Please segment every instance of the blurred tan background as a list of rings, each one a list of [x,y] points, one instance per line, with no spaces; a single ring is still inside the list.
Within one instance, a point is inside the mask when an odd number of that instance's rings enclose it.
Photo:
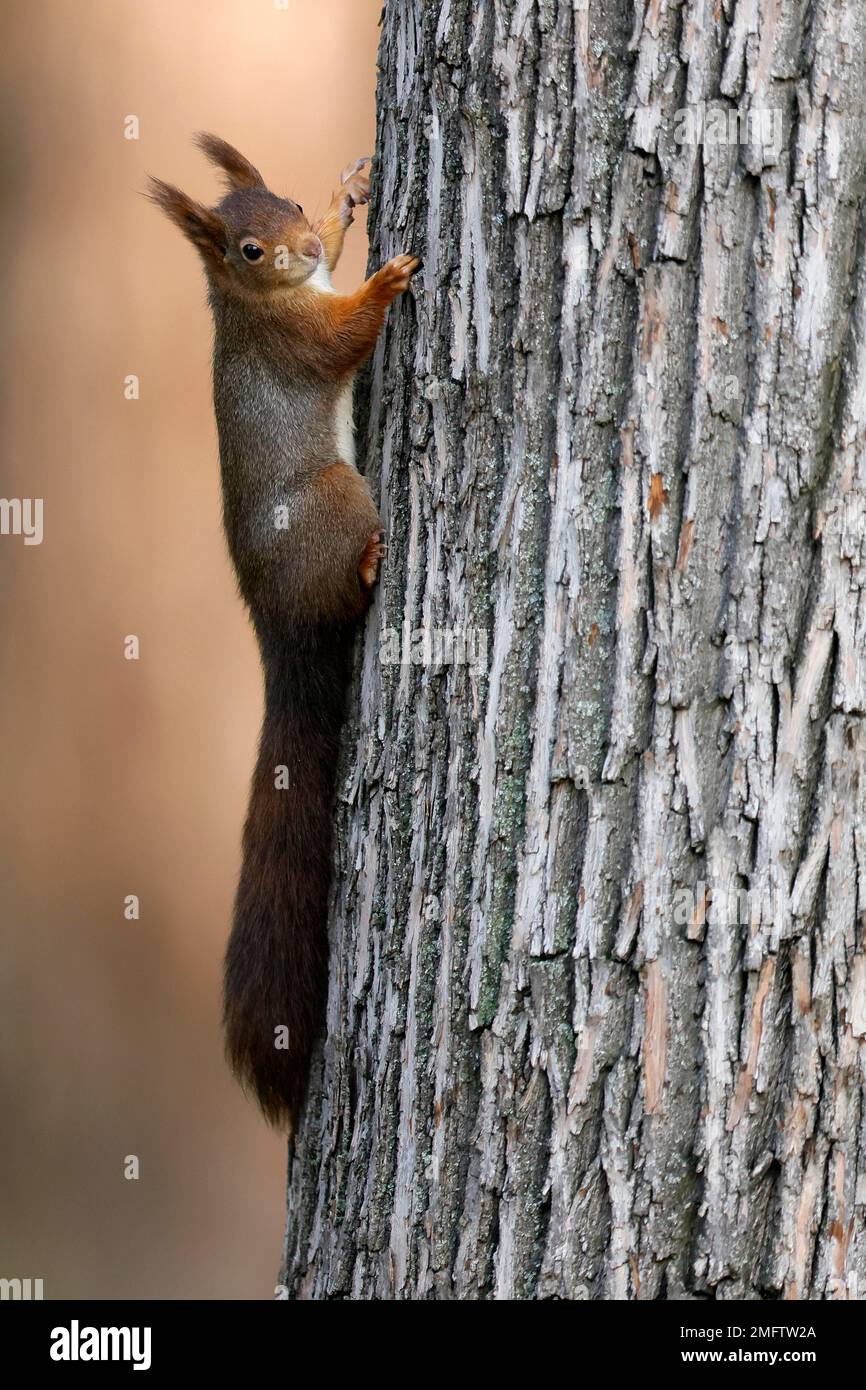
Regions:
[[[196,253],[140,194],[151,171],[207,202],[216,201],[218,179],[189,141],[194,130],[211,129],[240,146],[278,190],[322,211],[345,163],[372,150],[379,0],[290,0],[286,9],[266,0],[35,0],[3,6],[2,163],[0,382],[2,425],[0,497],[44,497],[44,543],[26,548],[21,537],[0,536],[0,709],[2,716],[0,1023],[0,1277],[44,1278],[46,1297],[271,1298],[284,1223],[284,1142],[267,1128],[226,1072],[219,1026],[220,975],[261,704],[258,658],[222,540],[215,433],[210,402],[210,326]],[[363,278],[367,244],[360,214],[334,280],[345,289]],[[130,372],[141,377],[141,398],[126,402],[122,384]],[[140,637],[141,660],[124,660],[125,635]],[[127,894],[140,895],[140,921],[123,918]],[[140,1180],[124,1180],[124,1158],[140,1159]],[[140,140],[123,138],[128,115],[140,120]]]

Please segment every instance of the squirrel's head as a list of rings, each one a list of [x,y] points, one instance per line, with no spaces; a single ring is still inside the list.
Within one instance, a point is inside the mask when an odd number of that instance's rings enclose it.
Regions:
[[[269,192],[259,171],[234,148],[212,134],[200,134],[195,141],[207,157],[223,171],[230,191],[214,209],[207,209],[177,188],[152,177],[149,196],[165,212],[197,249],[209,274],[223,287],[262,297],[301,285],[317,270],[324,250],[298,203]]]

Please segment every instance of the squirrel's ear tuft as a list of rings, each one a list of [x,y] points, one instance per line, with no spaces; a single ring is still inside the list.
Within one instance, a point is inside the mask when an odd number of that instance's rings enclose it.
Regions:
[[[264,180],[258,169],[254,166],[237,150],[221,138],[209,133],[199,133],[195,138],[195,142],[209,160],[222,170],[225,175],[231,191],[253,188],[266,188]]]
[[[147,195],[152,202],[163,210],[208,261],[222,262],[226,252],[227,238],[226,229],[220,218],[216,214],[194,200],[177,188],[155,177],[150,177]]]

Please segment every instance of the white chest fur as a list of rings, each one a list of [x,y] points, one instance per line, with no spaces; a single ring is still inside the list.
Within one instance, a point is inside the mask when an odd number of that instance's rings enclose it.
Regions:
[[[334,431],[336,447],[341,460],[354,466],[355,458],[353,408],[353,377],[349,377],[336,402],[334,420]],[[307,283],[321,293],[334,293],[329,270],[324,261],[321,261]]]

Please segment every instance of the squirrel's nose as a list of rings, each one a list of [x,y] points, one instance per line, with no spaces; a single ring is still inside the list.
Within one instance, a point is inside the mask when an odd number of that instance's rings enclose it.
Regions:
[[[312,259],[320,259],[322,252],[322,246],[319,238],[315,236],[311,236],[302,243],[301,250],[301,254]]]

